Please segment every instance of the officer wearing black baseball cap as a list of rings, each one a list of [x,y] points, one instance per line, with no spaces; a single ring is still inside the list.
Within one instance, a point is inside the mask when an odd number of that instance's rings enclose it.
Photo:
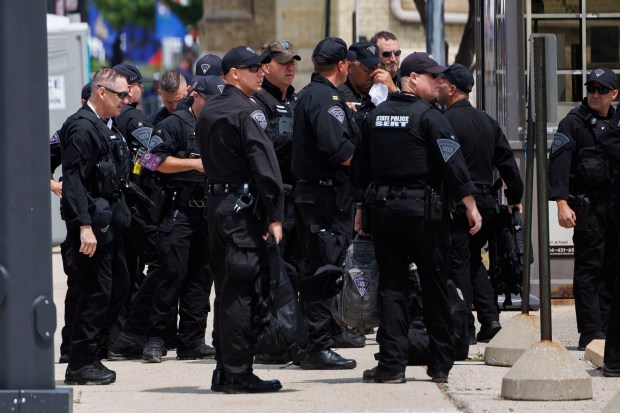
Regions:
[[[222,59],[222,70],[224,75],[228,74],[232,68],[241,69],[248,69],[250,72],[255,73],[260,69],[260,64],[267,63],[271,60],[270,55],[258,54],[248,46],[238,46],[228,51]]]
[[[388,71],[383,68],[383,64],[378,53],[378,46],[365,41],[361,41],[352,44],[349,48],[347,53],[347,57],[349,64],[347,80],[342,84],[338,86],[338,89],[352,111],[358,124],[362,124],[366,116],[375,106],[372,102],[369,93],[374,84],[385,84],[389,93],[398,91]]]
[[[608,281],[614,279],[618,267],[613,263],[616,258],[617,235],[613,223],[616,219],[612,210],[613,182],[617,179],[610,166],[608,156],[599,143],[599,136],[605,133],[616,112],[612,103],[618,96],[616,75],[609,68],[595,68],[588,74],[585,84],[587,93],[579,107],[572,110],[560,122],[552,143],[549,158],[549,199],[557,202],[559,226],[574,229],[574,277],[573,289],[579,338],[578,349],[584,350],[593,339],[605,339],[613,285]]]
[[[265,132],[268,122],[264,113],[249,96],[261,90],[264,73],[260,66],[272,59],[267,55],[259,55],[247,46],[239,46],[228,51],[223,58],[222,65],[226,85],[221,95],[210,98],[199,116],[196,130],[202,161],[207,179],[209,245],[215,285],[213,345],[216,351],[216,366],[213,372],[211,389],[218,392],[237,393],[275,392],[283,388],[279,380],[262,380],[253,373],[253,352],[254,338],[252,332],[253,305],[258,299],[255,287],[256,279],[262,271],[266,271],[266,244],[263,236],[270,233],[278,243],[281,239],[284,202],[284,189],[272,141]]]
[[[475,186],[470,178],[464,158],[452,129],[443,116],[429,101],[438,98],[440,82],[438,75],[448,70],[425,53],[417,52],[404,59],[401,65],[402,92],[392,94],[371,113],[362,137],[356,148],[350,169],[351,181],[360,207],[355,216],[355,231],[373,234],[379,267],[382,274],[390,274],[379,284],[380,304],[380,317],[377,341],[380,345],[378,367],[363,372],[363,381],[378,383],[406,383],[405,372],[408,361],[408,325],[402,321],[409,318],[408,310],[412,296],[408,267],[411,261],[416,262],[423,287],[424,319],[433,344],[430,349],[427,373],[434,382],[446,383],[455,357],[447,278],[449,258],[449,209],[450,199],[460,199],[465,204],[471,232],[475,234],[480,228],[482,222],[474,201]],[[372,183],[372,191],[366,191]]]
[[[347,45],[341,38],[329,37],[319,41],[312,54],[314,69],[310,83],[300,92],[295,110],[295,121],[293,133],[292,170],[299,180],[294,194],[296,215],[302,218],[296,224],[303,241],[305,259],[301,277],[314,277],[318,269],[328,264],[340,267],[351,236],[350,226],[352,209],[348,194],[344,194],[345,184],[348,180],[348,168],[359,133],[351,112],[336,88],[346,80],[348,70]],[[302,299],[302,310],[309,326],[310,345],[307,349],[307,356],[299,363],[302,369],[350,369],[356,367],[356,360],[346,359],[331,350],[334,320],[331,314],[332,297],[323,296],[311,301]],[[344,196],[336,203],[336,194],[339,190]],[[304,292],[303,296],[316,296],[311,292]],[[309,288],[315,288],[312,283],[308,283]],[[322,238],[331,233],[331,238]]]
[[[158,124],[154,132],[154,137],[158,137],[161,143],[150,151],[160,161],[156,168],[160,180],[165,187],[174,194],[162,214],[163,218],[158,228],[159,236],[157,240],[159,286],[154,301],[149,322],[148,337],[141,359],[159,364],[166,351],[164,344],[167,337],[169,321],[179,304],[179,321],[177,358],[183,360],[213,358],[215,349],[204,341],[210,293],[213,281],[208,255],[209,247],[206,216],[205,179],[196,132],[197,119],[207,102],[223,90],[223,80],[218,76],[194,76],[190,96],[178,105],[177,110]]]
[[[470,93],[475,83],[471,70],[460,64],[456,63],[448,67],[447,71],[443,73],[443,77],[460,90],[466,93]]]
[[[218,56],[214,54],[206,54],[199,59],[196,63],[195,68],[195,75],[206,76],[210,75],[221,76],[223,75],[222,66],[222,59]]]
[[[474,197],[483,222],[481,231],[474,235],[470,235],[468,221],[463,205],[458,205],[452,215],[451,229],[451,264],[449,276],[463,293],[465,302],[468,308],[475,304],[478,319],[482,327],[476,336],[473,313],[469,312],[469,343],[474,344],[478,341],[486,342],[491,340],[501,328],[494,291],[481,258],[480,251],[494,232],[497,193],[492,193],[490,189],[495,181],[494,173],[496,169],[507,187],[505,194],[507,198],[509,212],[520,211],[523,191],[523,184],[512,149],[498,123],[484,112],[472,106],[468,98],[474,83],[474,79],[470,69],[460,64],[454,64],[444,73],[438,100],[447,107],[445,114],[457,136],[476,190]]]

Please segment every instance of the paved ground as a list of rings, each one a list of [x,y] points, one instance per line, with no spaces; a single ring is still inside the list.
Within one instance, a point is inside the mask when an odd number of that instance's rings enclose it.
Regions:
[[[583,361],[583,353],[576,350],[577,336],[573,305],[560,305],[552,308],[554,340],[564,345],[592,377],[594,399],[587,401],[550,402],[521,402],[505,400],[500,397],[502,378],[509,368],[485,366],[481,361],[462,362],[453,367],[448,385],[438,385],[430,382],[423,367],[409,367],[406,372],[407,384],[398,385],[362,383],[362,370],[376,366],[373,355],[379,349],[372,335],[364,349],[343,349],[339,351],[343,356],[355,358],[359,364],[356,369],[345,371],[306,371],[294,366],[273,366],[255,365],[255,373],[262,378],[277,378],[283,383],[283,390],[277,393],[260,395],[227,395],[210,392],[210,379],[214,364],[214,360],[177,361],[173,351],[159,364],[149,364],[139,361],[105,362],[107,366],[117,372],[117,383],[107,386],[73,386],[74,413],[143,412],[155,413],[184,412],[244,413],[309,412],[323,413],[400,412],[501,412],[530,413],[539,411],[564,413],[577,412],[600,412],[620,389],[620,379],[604,378],[600,370],[588,362]],[[63,301],[66,288],[65,279],[59,254],[54,252],[54,300],[58,309],[58,330],[55,337],[57,361],[60,341],[60,329],[63,324]],[[470,358],[479,360],[484,353],[484,343],[470,347]],[[66,365],[56,364],[56,385],[62,387]],[[501,315],[502,324],[506,324],[517,312],[506,312]]]

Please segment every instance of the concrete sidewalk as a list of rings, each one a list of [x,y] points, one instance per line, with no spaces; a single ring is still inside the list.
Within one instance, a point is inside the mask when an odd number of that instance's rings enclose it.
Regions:
[[[471,361],[459,363],[452,369],[448,385],[438,385],[431,382],[423,367],[408,367],[406,374],[408,383],[399,385],[362,383],[362,371],[376,365],[373,355],[379,348],[372,335],[363,349],[342,349],[338,351],[342,356],[356,358],[358,365],[356,369],[340,371],[307,371],[295,366],[277,366],[255,365],[255,374],[264,379],[278,378],[284,387],[278,393],[251,395],[230,395],[215,393],[210,390],[211,373],[214,367],[214,360],[177,361],[174,352],[170,352],[161,364],[150,364],[139,361],[103,362],[117,373],[117,382],[108,386],[73,386],[74,413],[143,412],[155,413],[184,412],[244,413],[307,412],[327,413],[370,412],[524,412],[600,412],[620,389],[620,379],[604,378],[600,370],[586,360],[581,363],[593,378],[594,399],[589,401],[565,402],[518,402],[500,399],[501,381],[509,368],[485,366],[483,362]],[[583,360],[584,352],[576,351],[577,335],[573,305],[553,306],[554,340],[566,346],[577,359]],[[63,272],[60,254],[53,253],[54,281],[54,298],[58,311],[58,327],[55,337],[55,361],[59,358],[60,333],[63,323],[63,302],[66,289],[66,278]],[[63,386],[66,365],[56,364],[56,386]],[[470,357],[481,360],[484,352],[484,343],[470,347]],[[518,313],[506,312],[501,315],[503,325]],[[213,331],[209,317],[208,335]]]

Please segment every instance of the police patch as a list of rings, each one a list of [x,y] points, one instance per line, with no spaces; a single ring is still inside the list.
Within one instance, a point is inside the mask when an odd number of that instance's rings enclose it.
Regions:
[[[141,127],[136,129],[131,133],[134,138],[139,141],[141,145],[148,150],[150,150],[162,141],[157,135],[152,136],[153,129],[149,127]],[[153,142],[153,138],[157,138],[158,142]]]
[[[338,120],[342,125],[344,122],[345,114],[343,110],[340,106],[332,106],[329,110],[328,108],[328,113]]]
[[[249,115],[255,120],[262,130],[266,130],[268,123],[265,114],[260,110],[256,110]]]
[[[554,154],[559,151],[559,150],[570,142],[570,139],[565,135],[561,133],[557,132],[558,133],[554,134],[554,138],[552,142],[551,150],[551,154]]]
[[[454,140],[450,139],[438,139],[437,142],[439,149],[444,160],[447,163],[460,147],[459,143]]]
[[[224,85],[219,85],[217,86],[221,94],[222,92],[223,94],[224,86]]]
[[[52,136],[51,136],[49,141],[50,145],[60,143],[60,140],[59,135],[57,130]]]
[[[204,63],[200,66],[203,73],[204,74],[208,73],[207,72],[211,66],[211,65],[207,63]]]

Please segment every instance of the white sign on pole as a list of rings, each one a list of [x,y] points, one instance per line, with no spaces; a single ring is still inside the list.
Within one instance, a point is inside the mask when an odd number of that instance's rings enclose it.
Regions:
[[[49,76],[48,78],[49,110],[63,110],[66,108],[65,87],[65,81],[64,76]]]

